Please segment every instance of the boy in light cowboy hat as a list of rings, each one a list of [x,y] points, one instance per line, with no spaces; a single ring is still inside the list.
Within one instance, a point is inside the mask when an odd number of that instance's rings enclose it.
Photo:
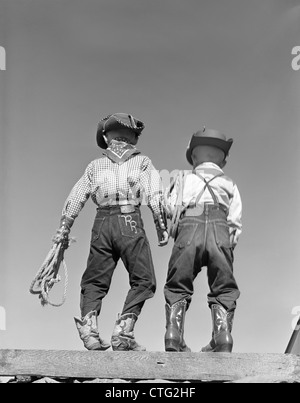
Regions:
[[[232,138],[228,140],[220,131],[204,129],[193,135],[186,151],[186,158],[193,167],[192,171],[180,171],[168,190],[166,194],[166,207],[168,216],[173,219],[171,231],[175,239],[174,245],[169,263],[167,279],[164,289],[166,304],[166,322],[165,351],[189,351],[184,340],[184,325],[185,315],[191,301],[194,290],[193,283],[203,266],[207,266],[208,281],[210,292],[208,296],[208,302],[212,315],[213,332],[212,339],[206,347],[202,348],[202,352],[231,352],[233,345],[231,333],[236,302],[240,294],[233,272],[233,251],[238,241],[242,229],[241,221],[242,205],[238,188],[231,178],[225,175],[222,169],[225,165],[228,154],[233,142]]]
[[[83,175],[75,185],[65,203],[62,214],[61,225],[54,239],[55,243],[67,239],[74,221],[90,196],[98,208],[92,231],[90,249],[87,265],[81,281],[81,317],[75,317],[75,322],[81,339],[88,350],[106,350],[111,346],[99,336],[97,319],[100,313],[103,299],[109,291],[112,277],[118,261],[122,260],[129,275],[130,289],[127,295],[122,312],[118,317],[111,339],[112,350],[146,350],[136,342],[134,335],[134,327],[146,300],[154,296],[156,286],[156,282],[149,242],[144,230],[140,210],[143,196],[152,212],[157,231],[160,247],[168,243],[168,234],[162,200],[161,181],[158,173],[153,166],[151,160],[137,150],[136,145],[144,127],[143,122],[125,113],[116,113],[106,117],[99,122],[97,130],[97,144],[103,151],[101,157],[91,162],[87,167]]]

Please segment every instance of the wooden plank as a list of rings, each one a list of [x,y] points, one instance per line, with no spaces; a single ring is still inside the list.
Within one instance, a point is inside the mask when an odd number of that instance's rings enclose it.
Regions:
[[[231,381],[230,383],[255,384],[265,384],[284,383],[299,383],[299,377],[298,380],[295,376],[285,377],[280,376],[264,375],[259,375],[261,376],[256,376],[243,378],[235,381]]]
[[[279,379],[295,379],[300,381],[300,357],[294,355],[274,354],[241,354],[211,353],[207,354],[195,353],[136,352],[122,352],[38,350],[0,350],[0,376],[16,376],[20,375],[50,377],[55,378],[73,378],[128,379],[132,380],[153,379],[203,381],[234,381],[249,377],[267,376]]]

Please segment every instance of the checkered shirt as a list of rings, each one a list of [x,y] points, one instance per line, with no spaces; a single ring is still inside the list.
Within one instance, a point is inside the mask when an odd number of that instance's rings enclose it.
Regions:
[[[62,215],[74,219],[76,218],[90,196],[93,202],[100,208],[104,206],[132,204],[138,206],[142,204],[148,205],[152,212],[154,218],[162,222],[164,212],[162,202],[162,186],[161,179],[158,172],[154,167],[150,159],[144,155],[138,154],[132,156],[121,164],[116,163],[105,155],[101,158],[92,161],[87,167],[83,175],[75,185],[66,200],[63,208]]]

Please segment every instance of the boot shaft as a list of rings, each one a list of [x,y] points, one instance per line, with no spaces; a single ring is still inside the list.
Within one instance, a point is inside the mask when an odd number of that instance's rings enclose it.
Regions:
[[[226,311],[224,307],[216,304],[211,307],[213,326],[213,342],[210,343],[213,348],[214,346],[213,352],[231,352],[233,347],[233,339],[231,333],[233,325],[234,312],[230,312]]]
[[[127,314],[119,315],[114,328],[111,340],[112,347],[114,351],[145,351],[146,348],[138,344],[135,339],[134,334],[134,327],[136,322],[138,318],[136,314],[132,313]]]
[[[166,322],[165,345],[165,351],[191,351],[186,345],[184,338],[184,327],[185,315],[187,307],[187,300],[182,300],[171,306],[166,303]]]
[[[74,317],[75,323],[77,328],[80,335],[80,336],[85,337],[83,336],[93,334],[98,334],[97,311],[90,311],[86,316],[82,318]]]
[[[130,313],[128,314],[121,315],[119,314],[118,316],[113,333],[113,335],[118,335],[120,334],[125,335],[128,337],[133,337],[133,333],[135,324],[138,318],[134,313]]]
[[[167,327],[171,325],[176,327],[180,333],[184,327],[185,316],[187,305],[187,300],[183,300],[178,302],[171,306],[167,304],[166,305],[165,307],[166,311],[166,325]]]
[[[90,311],[86,316],[82,318],[74,317],[75,323],[80,337],[83,342],[86,349],[91,350],[107,350],[110,346],[110,344],[101,339],[99,333],[98,327],[97,312],[95,311]]]
[[[219,333],[224,331],[227,332],[232,332],[234,317],[234,311],[230,312],[226,311],[224,307],[220,305],[216,304],[212,305],[211,309],[213,325],[213,331],[215,335],[219,334]]]

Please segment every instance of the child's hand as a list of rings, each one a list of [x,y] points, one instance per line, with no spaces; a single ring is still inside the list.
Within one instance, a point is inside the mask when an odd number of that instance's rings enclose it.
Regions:
[[[52,239],[53,242],[57,244],[61,242],[68,244],[69,242],[69,234],[72,226],[75,220],[69,217],[64,216],[61,218],[60,227]]]
[[[168,244],[169,236],[168,232],[166,231],[164,231],[162,235],[162,237],[160,241],[159,240],[159,245],[157,245],[161,247],[166,245]]]
[[[57,244],[61,242],[68,243],[69,241],[69,237],[70,229],[63,226],[59,228],[54,236],[53,235],[52,241],[53,243],[57,243]]]

